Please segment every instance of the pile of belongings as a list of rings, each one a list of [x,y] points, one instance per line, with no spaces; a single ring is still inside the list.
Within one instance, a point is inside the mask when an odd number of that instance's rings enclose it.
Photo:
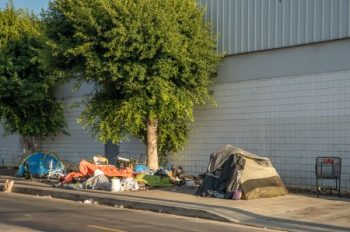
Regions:
[[[173,182],[172,184],[171,179],[168,174],[164,169],[160,168],[154,173],[148,172],[150,173],[145,173],[145,172],[137,174],[135,178],[137,181],[146,184],[147,186],[154,187],[168,187],[173,186]]]
[[[60,160],[59,156],[57,154],[53,153],[36,152],[36,153],[31,154],[26,157],[22,160],[16,173],[16,176],[25,177],[26,179],[30,179],[33,177],[40,178],[45,177],[50,173],[54,173],[63,175],[65,169],[63,164]]]
[[[110,178],[118,177],[119,178],[133,178],[133,170],[130,168],[118,169],[113,165],[105,164],[101,165],[100,163],[108,163],[108,159],[106,162],[104,157],[98,155],[93,158],[93,163],[82,159],[79,165],[79,171],[70,173],[64,177],[63,182],[57,185],[68,189],[86,189],[105,190],[109,191],[111,188]]]
[[[182,167],[177,165],[173,165],[168,167],[168,169],[159,168],[156,172],[153,172],[143,165],[136,165],[135,170],[135,172],[141,172],[134,178],[136,179],[140,182],[142,182],[151,187],[169,187],[175,185],[180,186],[185,185],[191,187],[195,187],[195,178],[192,176],[188,176],[184,174],[184,171]]]
[[[250,199],[279,196],[289,194],[280,177],[268,158],[258,156],[231,145],[225,145],[210,155],[210,160],[207,171],[205,175],[202,183],[194,194],[202,196],[207,196],[230,199]]]
[[[27,156],[22,162],[16,174],[18,176],[23,176],[27,179],[34,177],[41,178],[46,177],[49,179],[53,174],[56,181],[58,178],[61,182],[53,185],[56,187],[62,187],[68,189],[90,189],[112,191],[112,179],[119,179],[120,187],[120,191],[146,190],[146,186],[151,187],[168,187],[185,183],[182,167],[175,166],[169,171],[162,168],[156,171],[151,170],[146,166],[142,164],[137,164],[134,160],[121,157],[117,157],[117,166],[109,164],[109,160],[100,154],[94,155],[91,161],[81,160],[78,168],[76,164],[68,164],[76,167],[73,168],[65,167],[57,154],[53,153],[37,152]]]
[[[99,154],[98,154],[94,156],[93,159],[93,163],[97,165],[108,165],[109,162],[108,159],[103,156]]]
[[[142,164],[133,164],[131,159],[121,157],[117,157],[117,167],[113,165],[109,165],[107,159],[100,155],[93,156],[92,162],[82,160],[79,165],[79,171],[75,172],[72,172],[65,176],[62,182],[56,185],[57,187],[61,187],[69,189],[94,189],[112,191],[117,191],[113,187],[113,179],[118,179],[118,191],[123,191],[146,190],[146,186],[151,187],[169,187],[174,185],[174,181],[173,172],[165,170],[161,168],[155,172],[151,170],[146,166]],[[179,174],[176,174],[177,179]],[[182,174],[182,167],[180,172]]]
[[[102,173],[108,177],[132,177],[133,173],[133,170],[129,168],[122,169],[118,169],[113,165],[97,165],[92,163],[85,160],[82,160],[80,163],[78,172],[72,172],[67,175],[64,179],[64,182],[67,183],[71,182],[73,179],[77,179],[81,177],[92,176],[96,170],[100,170]]]

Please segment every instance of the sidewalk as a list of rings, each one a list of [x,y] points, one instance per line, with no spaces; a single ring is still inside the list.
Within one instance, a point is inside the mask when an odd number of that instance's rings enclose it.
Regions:
[[[77,201],[83,201],[87,199],[92,199],[100,204],[115,206],[116,205],[122,205],[126,208],[148,210],[185,216],[198,217],[202,218],[243,224],[291,231],[350,231],[350,202],[349,198],[327,197],[321,196],[321,197],[293,194],[287,196],[249,200],[248,201],[242,200],[236,201],[211,198],[202,198],[193,195],[194,189],[183,187],[175,187],[136,192],[122,192],[116,193],[101,191],[90,191],[92,190],[77,191],[54,188],[44,184],[11,177],[0,176],[0,187],[6,178],[15,179],[15,184],[13,192],[37,195],[49,195],[55,198],[60,198]]]

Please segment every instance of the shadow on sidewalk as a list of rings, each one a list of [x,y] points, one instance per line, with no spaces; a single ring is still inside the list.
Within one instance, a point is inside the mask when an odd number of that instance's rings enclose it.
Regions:
[[[249,211],[232,207],[219,205],[207,204],[202,202],[184,201],[173,199],[162,199],[161,197],[149,196],[143,196],[131,194],[118,194],[119,196],[132,201],[138,202],[142,199],[146,201],[154,201],[148,203],[157,203],[160,205],[177,206],[185,208],[191,208],[210,211],[216,214],[240,223],[250,225],[256,225],[264,227],[277,228],[284,228],[288,230],[301,231],[310,231],[314,232],[319,231],[350,231],[349,227],[338,226],[313,222],[301,221],[291,219],[274,217],[272,216],[266,216]],[[172,192],[177,194],[181,194],[194,197],[193,194],[195,189],[179,187],[178,188],[173,187],[167,188],[156,189],[165,192]],[[109,192],[101,191],[93,191],[93,192],[101,194],[101,197],[108,195],[116,195]],[[222,201],[229,201],[231,200],[216,199]]]
[[[17,171],[17,169],[13,168],[0,168],[0,176],[15,176],[15,174]]]
[[[314,232],[323,231],[350,231],[350,227],[345,227],[333,225],[311,222],[301,221],[289,219],[266,216],[258,214],[248,211],[232,207],[192,202],[177,200],[164,199],[152,197],[143,196],[127,195],[121,195],[124,197],[141,199],[158,201],[164,204],[170,203],[171,204],[181,204],[182,207],[190,206],[203,209],[208,209],[214,212],[224,216],[228,218],[236,219],[240,223],[250,225],[258,225],[264,227],[284,228],[288,230],[297,231],[310,231]],[[181,188],[177,188],[175,193],[189,195],[193,195],[195,191],[194,189],[188,189],[179,187]],[[156,189],[167,192],[174,192],[172,188]],[[225,199],[216,199],[218,200],[227,201],[231,200]],[[344,200],[349,201],[348,198]]]

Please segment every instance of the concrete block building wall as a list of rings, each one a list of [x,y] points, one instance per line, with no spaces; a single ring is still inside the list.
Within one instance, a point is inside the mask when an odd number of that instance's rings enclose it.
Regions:
[[[350,51],[350,39],[319,44],[273,50],[234,56],[225,57],[218,70],[218,76],[212,88],[217,106],[208,105],[195,109],[195,122],[187,144],[184,149],[170,158],[170,163],[183,165],[187,173],[196,174],[206,171],[209,159],[209,155],[223,144],[233,144],[256,154],[269,157],[287,185],[291,187],[310,188],[315,185],[315,157],[320,156],[338,156],[343,158],[342,173],[342,181],[343,191],[350,190],[350,174],[349,170],[350,160],[350,100],[350,61],[346,58]],[[132,151],[135,146],[135,141],[121,145],[126,150]]]
[[[146,161],[146,147],[144,143],[138,139],[133,137],[131,137],[126,141],[122,142],[119,146],[119,155],[126,158],[130,158],[139,159],[140,161],[141,162]]]
[[[350,94],[348,90],[350,86],[350,71],[314,74],[230,83],[223,83],[215,85],[214,92],[218,107],[210,106],[202,107],[195,111],[196,121],[188,144],[183,151],[173,156],[172,162],[182,164],[187,172],[197,174],[205,171],[209,160],[209,154],[223,144],[233,144],[254,153],[271,158],[272,162],[287,185],[291,187],[305,187],[309,188],[315,185],[315,156],[338,156],[343,159],[342,172],[342,185],[345,189],[350,190],[350,158],[349,154],[350,148]]]
[[[44,151],[55,152],[59,154],[62,160],[64,160],[79,163],[81,159],[85,159],[89,160],[93,155],[98,154],[104,154],[104,144],[100,143],[97,139],[92,137],[89,131],[83,129],[82,126],[77,123],[77,119],[78,119],[82,111],[84,106],[82,104],[78,104],[83,99],[80,97],[74,97],[70,98],[67,98],[64,100],[65,112],[64,114],[67,122],[67,130],[71,135],[60,135],[54,138],[48,138],[42,141],[42,147]]]
[[[21,158],[23,153],[21,144],[22,142],[20,136],[17,135],[3,136],[4,130],[3,132],[3,128],[0,127],[0,167],[10,167],[17,166]]]

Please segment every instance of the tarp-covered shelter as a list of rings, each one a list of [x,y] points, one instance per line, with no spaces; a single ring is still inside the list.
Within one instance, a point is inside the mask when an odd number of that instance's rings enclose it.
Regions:
[[[284,195],[288,193],[280,177],[268,158],[258,156],[231,145],[225,145],[210,155],[210,160],[207,172],[202,183],[198,189],[196,195],[204,195],[210,192],[214,192],[226,198],[232,198],[233,193],[238,189],[242,190],[242,199],[251,199]]]
[[[26,164],[30,173],[33,177],[43,177],[49,173],[51,171],[57,170],[64,169],[64,166],[57,155],[53,153],[49,153],[37,152],[27,156],[21,163],[17,172],[16,171],[16,176],[24,176],[25,168]]]
[[[132,168],[118,169],[113,165],[97,165],[82,159],[79,165],[79,171],[77,172],[72,172],[67,175],[64,180],[65,183],[69,183],[73,181],[76,178],[93,176],[95,171],[98,170],[102,171],[106,176],[111,177],[132,177],[133,173]]]

